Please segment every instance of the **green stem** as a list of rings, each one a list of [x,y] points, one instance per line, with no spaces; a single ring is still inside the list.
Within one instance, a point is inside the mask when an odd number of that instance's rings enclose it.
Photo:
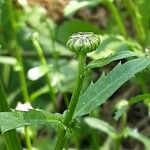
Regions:
[[[27,146],[28,150],[32,150],[32,147],[30,139],[29,131],[29,127],[27,125],[24,129],[26,141]]]
[[[4,137],[7,149],[10,150],[22,150],[22,148],[17,132],[14,130],[13,130],[6,132],[4,135]],[[3,87],[1,82],[1,78],[0,81],[0,101],[1,99],[0,107],[0,111],[4,112],[5,111],[10,111],[10,109],[7,102]]]
[[[120,138],[116,138],[114,142],[115,142],[115,150],[120,150],[121,144],[121,139]]]
[[[99,150],[100,145],[99,147],[99,140],[98,142],[99,138],[98,133],[97,132],[92,130],[91,132],[92,140],[92,146],[94,150]]]
[[[69,99],[67,93],[64,92],[63,94],[64,100],[66,107],[70,106],[69,105]]]
[[[145,94],[147,93],[133,97],[129,100],[129,106],[131,106],[135,104],[144,100],[150,99],[150,94]],[[147,101],[150,102],[150,100]]]
[[[30,100],[29,96],[26,82],[24,69],[22,57],[21,53],[21,49],[18,47],[17,42],[17,40],[15,44],[16,57],[20,68],[19,71],[19,76],[21,88],[23,96],[24,102],[29,102]],[[28,130],[27,128],[29,127],[25,127],[24,129],[25,133],[25,136],[27,148],[28,150],[32,150],[32,147],[29,134]]]
[[[49,73],[49,67],[44,56],[42,49],[37,40],[36,37],[33,36],[32,41],[36,49],[40,59],[41,63],[44,68],[44,69],[48,69],[48,71],[45,75],[45,79],[49,89],[49,91],[52,101],[54,109],[58,108],[57,107],[56,102],[55,91],[51,84],[51,77]]]
[[[145,38],[145,33],[142,22],[142,18],[137,7],[132,0],[123,0],[123,2],[127,9],[133,21],[133,22],[137,36],[137,38],[140,42],[144,42]]]
[[[124,130],[127,124],[127,117],[126,113],[123,113],[121,120],[121,125],[120,132],[121,134]]]
[[[60,73],[59,59],[59,55],[56,50],[55,40],[56,36],[55,38],[55,34],[54,30],[55,32],[54,26],[52,29],[50,21],[47,19],[46,21],[48,29],[49,29],[50,34],[50,38],[52,42],[52,47],[51,48],[53,49],[52,54],[52,56],[55,61],[54,60],[56,71],[58,71]],[[68,105],[68,98],[66,93],[64,93],[64,101],[66,105],[67,107]],[[63,84],[61,80],[60,82],[61,86]]]
[[[20,51],[21,51],[19,47],[17,46],[17,42],[15,48],[16,53],[16,57],[18,62],[19,68],[19,72],[18,70],[19,75],[20,83],[23,96],[24,102],[29,102],[30,101],[28,91],[26,82],[24,69],[23,64],[22,56]]]
[[[106,3],[106,5],[110,10],[111,11],[114,18],[119,28],[122,35],[126,37],[127,37],[127,33],[122,21],[119,11],[115,5],[114,5],[113,1],[109,0],[105,0],[104,3],[105,5]]]
[[[19,77],[21,87],[22,95],[23,93],[23,98],[24,102],[30,102],[30,100],[27,87],[25,76],[25,73],[23,63],[21,52],[21,50],[18,45],[17,41],[15,41],[15,45],[14,48],[16,53],[16,57],[18,62],[19,68],[19,73],[18,71]],[[32,150],[32,147],[29,134],[28,129],[28,127],[25,127],[24,129],[26,142],[27,148],[28,150]]]
[[[70,121],[72,121],[72,118],[77,104],[79,97],[82,87],[84,78],[84,71],[86,59],[86,55],[84,54],[82,55],[81,53],[79,56],[79,61],[78,68],[77,77],[75,83],[73,92],[70,103],[69,104],[67,111],[66,116],[64,121],[65,125],[69,125]]]
[[[80,93],[82,88],[84,77],[84,73],[86,58],[86,54],[81,54],[79,55],[79,59],[78,68],[77,75],[75,83],[74,88],[72,95],[71,100],[68,107],[64,120],[64,123],[68,128],[70,124],[71,124],[73,115],[79,98]],[[58,137],[56,145],[55,150],[62,150],[64,141],[65,139],[65,135],[66,131],[65,129],[61,129],[59,134]]]
[[[16,25],[17,23],[15,15],[15,9],[13,7],[13,1],[11,0],[6,0],[2,12],[2,19],[4,22],[3,26],[2,27],[5,41],[7,42],[8,39],[8,48],[9,48],[15,51],[16,59],[17,57],[18,66],[20,67],[19,71],[19,75],[21,87],[22,92],[24,101],[29,101],[29,98],[27,88],[25,77],[24,69],[23,64],[21,52],[21,50],[18,45],[17,36]],[[30,139],[28,134],[27,131],[25,135],[26,141],[31,141],[30,140]],[[32,144],[28,145],[28,142],[27,143],[28,150],[31,150],[31,145]],[[9,31],[7,30],[8,28],[9,30]]]

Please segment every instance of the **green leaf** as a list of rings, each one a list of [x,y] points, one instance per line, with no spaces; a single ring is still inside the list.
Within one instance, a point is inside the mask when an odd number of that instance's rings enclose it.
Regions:
[[[143,143],[145,147],[145,150],[150,150],[150,139],[140,133],[139,133],[137,129],[133,129],[127,128],[125,131],[125,135],[126,133],[128,137],[129,136]]]
[[[97,51],[94,51],[90,53],[88,53],[88,57],[90,57],[90,58],[95,60],[98,59],[105,58],[115,54],[121,51],[133,51],[139,56],[145,56],[145,53],[142,48],[140,44],[135,41],[131,40],[127,39],[129,40],[124,39],[124,37],[120,35],[110,35],[106,34],[104,35],[100,35],[101,42],[99,46],[96,50]]]
[[[35,81],[33,80],[37,80],[46,74],[49,70],[49,68],[47,67],[41,66],[37,66],[35,67],[34,67],[28,70],[28,77],[29,79]],[[51,69],[51,66],[50,67]]]
[[[4,64],[15,65],[17,64],[17,59],[13,57],[5,56],[0,56],[0,63]]]
[[[105,34],[107,35],[100,36],[101,42],[99,46],[96,50],[97,51],[93,51],[93,52],[88,54],[89,57],[95,60],[96,59],[105,58],[114,54],[119,51],[123,51],[131,49],[130,45],[125,40],[122,36],[118,35],[117,36],[115,35],[109,35]]]
[[[73,20],[64,22],[62,25],[60,25],[57,31],[56,36],[57,40],[64,44],[66,44],[67,40],[68,40],[69,36],[76,32],[92,32],[98,34],[100,33],[100,31],[98,27],[94,25],[87,21],[84,21],[79,19],[75,19]]]
[[[104,121],[96,118],[91,117],[87,117],[83,120],[85,120],[86,124],[95,129],[99,129],[97,130],[102,131],[109,135],[109,136],[114,137],[116,136],[117,132],[116,131],[111,125]]]
[[[84,7],[91,6],[95,6],[101,2],[102,1],[104,0],[83,0],[81,1],[77,0],[73,0],[75,1],[70,1],[68,5],[65,7],[64,11],[64,15],[67,16],[68,16],[74,13],[80,9]]]
[[[7,148],[7,149],[11,150],[15,149],[18,150],[22,150],[22,148],[21,144],[19,140],[19,138],[17,134],[16,130],[12,130],[3,135]],[[3,111],[10,111],[9,105],[8,105],[4,89],[0,78],[0,113]],[[0,127],[1,125],[2,123],[3,125],[3,121],[0,120]],[[9,118],[4,118],[7,119]]]
[[[77,64],[78,64],[76,60],[71,60],[68,64],[68,60],[59,60],[58,62],[59,68],[59,72],[55,66],[55,61],[52,59],[49,66],[52,69],[49,69],[54,71],[51,73],[52,79],[52,86],[55,86],[59,90],[65,92],[72,92],[72,91],[74,84],[74,80],[75,80]],[[37,66],[28,70],[28,78],[31,80],[38,80],[40,78],[46,73],[47,69],[42,67],[43,66]],[[33,98],[31,98],[32,100],[36,98],[36,97],[48,92],[48,87],[45,87],[45,86],[35,91],[34,89],[34,93],[31,94],[34,94],[30,96]],[[38,94],[35,93],[37,92]],[[67,75],[67,79],[66,77]]]
[[[118,52],[105,58],[103,58],[91,61],[86,67],[86,69],[91,69],[97,67],[102,67],[112,62],[113,61],[114,61],[130,57],[137,56],[137,54],[131,51],[118,51]]]
[[[115,114],[114,119],[117,120],[128,110],[128,105],[124,105],[126,106],[123,106],[115,112]]]
[[[99,150],[111,150],[112,148],[112,143],[115,141],[110,137],[108,137],[104,142],[104,143]]]
[[[141,101],[147,100],[145,101],[149,103],[150,101],[150,94],[148,94],[144,93],[146,94],[136,96],[131,98],[129,101],[129,104],[130,106],[135,104]]]
[[[128,47],[124,39],[121,35],[116,35],[118,36],[114,35],[105,35],[102,37],[102,41],[100,45],[97,49],[97,51],[101,51],[112,50],[123,50],[128,48]]]
[[[111,95],[116,91],[126,82],[136,74],[144,69],[150,64],[150,60],[149,58],[141,57],[142,58],[134,59],[129,61],[124,64],[119,64],[107,75],[102,78],[101,78],[94,84],[90,85],[86,91],[80,96],[76,109],[74,115],[74,117],[84,115],[92,111],[93,109],[106,102]]]
[[[32,110],[28,111],[20,111],[4,112],[0,112],[0,128],[2,133],[6,133],[4,132],[17,128],[22,127],[28,125],[34,126],[43,125],[54,126],[52,127],[58,126],[62,128],[63,126],[63,119],[61,115],[59,114],[54,114],[47,112],[43,110]]]

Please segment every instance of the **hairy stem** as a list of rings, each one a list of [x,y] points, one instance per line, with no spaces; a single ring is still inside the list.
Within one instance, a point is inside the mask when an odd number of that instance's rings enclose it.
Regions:
[[[86,59],[86,54],[81,54],[79,55],[79,59],[78,68],[77,75],[75,83],[74,88],[72,95],[71,100],[68,107],[64,120],[64,123],[68,128],[70,124],[71,124],[73,115],[79,98],[83,83],[84,77],[84,71]],[[65,139],[65,135],[66,131],[65,129],[61,129],[60,133],[59,133],[56,145],[55,150],[62,150],[64,141]]]

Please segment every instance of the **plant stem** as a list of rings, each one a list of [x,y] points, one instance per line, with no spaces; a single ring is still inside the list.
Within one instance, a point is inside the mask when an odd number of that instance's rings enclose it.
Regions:
[[[28,150],[32,150],[32,147],[30,139],[29,131],[29,127],[27,126],[25,127],[24,128],[25,135],[26,141],[26,143]]]
[[[104,4],[109,8],[112,13],[113,16],[115,20],[118,25],[120,31],[123,36],[127,37],[127,33],[125,28],[121,19],[121,17],[119,13],[119,11],[115,5],[114,5],[113,1],[109,0],[104,0]]]
[[[23,62],[21,54],[20,50],[21,51],[19,47],[17,46],[17,42],[15,45],[16,57],[18,62],[19,68],[19,72],[18,70],[19,75],[20,83],[23,96],[24,102],[29,102],[30,100],[29,101],[29,96],[26,83],[25,75],[24,71]]]
[[[139,12],[137,7],[132,0],[123,0],[123,2],[127,9],[133,21],[133,22],[137,36],[137,38],[140,42],[144,42],[145,38],[145,33],[142,22],[142,18]]]
[[[69,125],[69,124],[72,120],[73,115],[78,101],[80,93],[82,88],[84,77],[84,71],[86,60],[86,55],[84,54],[85,55],[80,54],[79,57],[79,61],[78,68],[77,77],[75,83],[73,92],[70,103],[69,104],[67,111],[66,116],[64,121],[65,125]]]
[[[77,75],[75,83],[74,88],[70,102],[64,119],[64,123],[66,126],[68,128],[72,121],[72,118],[78,101],[80,93],[82,88],[84,77],[84,71],[86,60],[86,54],[79,54],[79,59],[78,68]],[[64,141],[65,139],[65,135],[66,131],[65,129],[61,129],[59,134],[58,137],[56,145],[55,150],[62,150]]]
[[[2,12],[2,20],[5,21],[2,27],[4,34],[3,32],[5,41],[6,43],[8,39],[8,48],[13,50],[15,51],[15,55],[17,59],[18,65],[20,67],[19,70],[19,76],[21,87],[22,92],[24,101],[25,102],[29,101],[28,90],[27,92],[27,87],[25,79],[25,75],[24,70],[22,58],[20,46],[19,48],[18,44],[19,46],[17,39],[17,29],[16,31],[17,24],[15,14],[15,9],[13,7],[13,1],[11,0],[6,0]],[[25,137],[26,138],[27,146],[28,150],[31,150],[31,144],[32,143],[28,144],[30,140],[28,133],[29,132],[26,132]],[[10,30],[7,30],[8,29]]]
[[[47,73],[46,71],[45,77],[47,85],[48,85],[49,91],[52,101],[54,109],[58,108],[56,106],[56,102],[55,91],[51,84],[51,77],[49,73],[49,67],[44,56],[42,49],[37,40],[35,36],[34,38],[33,36],[32,41],[36,49],[40,59],[41,63],[45,70],[46,68],[48,71]]]
[[[23,96],[24,102],[28,102],[30,101],[28,92],[27,87],[25,76],[24,68],[23,63],[21,52],[21,50],[18,46],[17,42],[16,40],[15,45],[16,57],[20,68],[19,71],[19,76],[21,88]],[[26,127],[24,128],[25,134],[25,136],[27,148],[28,150],[32,150],[32,147],[29,134],[28,129],[28,127]]]
[[[115,144],[115,150],[120,150],[121,144],[121,139],[120,138],[116,138],[114,142]]]
[[[14,130],[13,130],[6,132],[4,135],[4,137],[7,149],[10,150],[22,150],[22,147],[20,142],[19,139],[17,132]],[[0,107],[0,111],[4,112],[5,111],[10,111],[10,109],[7,102],[3,87],[1,82],[1,78],[0,81],[0,101],[1,99]]]

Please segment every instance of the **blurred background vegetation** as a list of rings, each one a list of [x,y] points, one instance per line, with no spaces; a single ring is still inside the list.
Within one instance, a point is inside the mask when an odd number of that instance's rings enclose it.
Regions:
[[[106,58],[114,54],[119,51],[126,50],[130,50],[140,55],[149,55],[150,41],[150,0],[0,0],[0,75],[7,98],[7,100],[11,108],[17,108],[22,111],[28,107],[38,108],[47,110],[51,112],[57,112],[62,113],[66,110],[72,91],[76,74],[77,65],[77,61],[73,54],[67,50],[66,43],[69,36],[73,33],[83,31],[89,31],[100,35],[101,43],[98,49],[98,53],[92,53],[88,55],[87,63],[91,60]],[[115,129],[120,129],[120,120],[114,120],[115,112],[119,109],[118,104],[123,101],[128,100],[137,95],[148,93],[150,90],[150,71],[147,69],[128,82],[123,86],[101,107],[92,112],[92,116],[98,117],[112,125]],[[150,107],[149,103],[145,102],[145,98],[141,98],[139,102],[137,102],[125,112],[126,126],[139,129],[140,135],[132,134],[136,137],[124,138],[121,142],[121,149],[141,150],[145,149],[143,145],[150,146],[149,140],[150,132],[150,120],[149,115]],[[99,145],[103,149],[107,150],[111,149],[111,142],[109,132],[104,133],[91,128],[84,123],[74,131],[72,137],[65,146],[75,147],[79,149],[98,149]],[[35,149],[44,150],[53,149],[55,138],[56,140],[56,132],[49,127],[30,127],[28,131],[32,144]],[[91,81],[96,81],[103,71],[108,72],[121,60],[118,60],[107,64],[101,68],[95,68],[89,72],[84,82],[83,90],[87,88]],[[26,148],[23,130],[19,128],[19,131],[23,147]],[[6,149],[2,138],[0,135],[0,150]],[[23,105],[17,103],[28,103],[28,105]],[[123,63],[127,59],[122,59]]]

